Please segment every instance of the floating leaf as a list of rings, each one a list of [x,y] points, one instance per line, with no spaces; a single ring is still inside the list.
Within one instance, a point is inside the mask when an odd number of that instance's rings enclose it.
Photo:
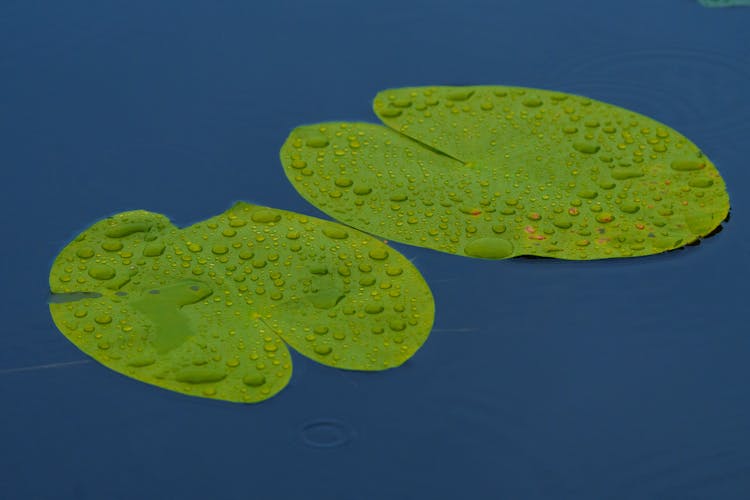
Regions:
[[[434,306],[429,287],[408,260],[387,245],[358,231],[334,223],[285,211],[240,203],[223,214],[179,230],[165,216],[145,211],[125,212],[95,223],[61,251],[50,272],[51,312],[57,327],[79,348],[108,367],[133,378],[181,393],[240,402],[257,402],[271,397],[286,385],[293,371],[286,343],[313,360],[334,367],[359,370],[380,370],[398,366],[414,354],[426,339],[433,323]]]
[[[685,136],[649,118],[616,106],[573,95],[537,89],[495,86],[491,87],[424,87],[387,90],[376,95],[374,110],[388,127],[365,123],[334,122],[298,127],[291,133],[280,153],[287,177],[308,201],[342,222],[389,239],[455,254],[494,259],[525,255],[547,256],[568,259],[592,259],[648,255],[680,247],[712,232],[727,217],[729,202],[723,181],[713,164]]]
[[[745,6],[750,6],[750,0],[698,0],[702,5],[708,7],[722,7]]]

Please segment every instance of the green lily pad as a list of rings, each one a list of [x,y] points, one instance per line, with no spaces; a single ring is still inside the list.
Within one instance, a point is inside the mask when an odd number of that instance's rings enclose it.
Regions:
[[[107,367],[133,378],[181,393],[238,402],[257,402],[271,397],[288,383],[293,368],[287,344],[314,361],[338,368],[358,370],[381,370],[398,366],[414,354],[428,336],[433,322],[434,305],[430,290],[416,268],[407,259],[382,242],[354,229],[299,214],[239,202],[225,213],[183,229],[176,228],[165,216],[145,211],[125,212],[95,223],[61,251],[50,272],[51,314],[57,326],[75,345]]]
[[[655,120],[616,106],[575,95],[530,88],[479,86],[475,87],[422,87],[385,90],[376,96],[373,109],[387,126],[364,123],[334,122],[297,127],[290,135],[279,153],[288,178],[305,199],[343,223],[392,240],[466,256],[494,259],[530,255],[582,260],[649,255],[681,247],[711,233],[728,215],[729,202],[723,179],[709,159],[686,137]]]
[[[750,6],[750,0],[698,0],[702,5],[708,7],[722,7],[745,6]]]

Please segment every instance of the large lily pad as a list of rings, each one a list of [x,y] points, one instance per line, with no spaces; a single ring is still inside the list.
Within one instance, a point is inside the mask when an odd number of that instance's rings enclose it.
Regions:
[[[109,368],[142,381],[182,393],[239,402],[257,402],[271,397],[286,385],[293,371],[287,344],[319,363],[339,368],[359,370],[381,370],[401,365],[423,344],[431,329],[435,307],[428,287],[413,264],[386,244],[358,231],[334,223],[285,211],[240,203],[223,214],[180,230],[164,216],[146,211],[125,212],[95,223],[61,251],[50,272],[51,312],[57,327],[79,348]]]
[[[528,88],[479,86],[475,87],[421,87],[386,90],[376,96],[373,108],[386,126],[364,123],[335,122],[296,127],[281,149],[281,159],[289,180],[307,200],[341,222],[389,239],[460,255],[496,259],[528,254],[576,260],[649,255],[677,248],[709,234],[726,218],[730,206],[724,182],[711,161],[686,137],[653,119],[613,105],[570,94]]]

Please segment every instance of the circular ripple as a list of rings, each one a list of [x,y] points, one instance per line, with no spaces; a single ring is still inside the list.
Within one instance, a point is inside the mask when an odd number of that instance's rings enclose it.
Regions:
[[[304,443],[309,446],[319,448],[335,448],[343,446],[352,440],[356,436],[353,430],[347,423],[334,419],[317,419],[303,425],[300,432],[301,438]]]
[[[693,130],[704,135],[733,135],[746,132],[750,126],[744,118],[750,110],[750,101],[742,93],[750,79],[750,65],[748,61],[736,60],[720,54],[696,50],[676,49],[658,49],[625,52],[588,58],[580,63],[568,65],[560,79],[578,82],[583,90],[590,81],[593,87],[603,89],[625,89],[632,88],[634,92],[644,92],[644,96],[655,92],[661,95],[658,102],[650,104],[651,115],[658,114],[658,110],[654,111],[654,106],[667,107],[674,120],[685,120],[680,123],[674,123],[680,130]],[[686,106],[688,113],[685,117]]]
[[[663,90],[635,83],[601,80],[581,80],[579,81],[568,81],[558,84],[559,89],[566,92],[604,101],[632,110],[655,119],[664,123],[674,121],[675,129],[690,136],[690,132],[680,125],[694,121],[694,109],[690,102],[686,99]],[[668,107],[664,110],[664,103],[668,102]]]

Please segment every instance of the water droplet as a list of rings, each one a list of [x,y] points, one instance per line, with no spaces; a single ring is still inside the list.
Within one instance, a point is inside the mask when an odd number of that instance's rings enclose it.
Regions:
[[[277,351],[278,350],[278,346],[274,343],[268,343],[264,345],[264,350],[267,352],[272,353]]]
[[[328,237],[334,239],[346,239],[348,236],[348,232],[342,228],[334,226],[327,226],[322,229],[323,234]]]
[[[186,383],[195,384],[215,382],[223,380],[228,375],[223,370],[206,367],[187,367],[181,369],[176,373],[175,378],[177,381]]]
[[[388,324],[389,328],[393,331],[402,331],[406,328],[406,324],[403,320],[399,319],[391,319]]]
[[[322,290],[307,296],[308,300],[313,304],[313,306],[319,309],[329,309],[335,307],[346,295],[339,290],[333,289],[326,290]]]
[[[686,222],[690,230],[695,234],[703,234],[715,226],[715,222],[712,214],[699,213],[686,215]]]
[[[523,100],[522,103],[524,106],[532,108],[540,107],[542,104],[542,100],[534,97],[528,97]]]
[[[368,304],[365,308],[365,312],[369,314],[376,314],[381,313],[384,309],[384,307],[380,304]]]
[[[375,260],[383,260],[387,259],[389,254],[387,250],[383,248],[376,248],[372,250],[369,253],[370,258],[374,259]]]
[[[390,268],[386,269],[386,274],[389,276],[393,277],[401,275],[403,273],[403,269],[399,267],[388,267]]]
[[[464,247],[464,251],[467,255],[481,258],[492,259],[500,259],[510,257],[513,253],[513,245],[509,240],[502,238],[496,238],[490,237],[477,239],[470,242]]]
[[[149,257],[156,257],[162,255],[165,249],[165,245],[160,242],[153,242],[146,245],[143,250],[143,255]]]
[[[252,387],[259,387],[266,383],[266,380],[265,376],[259,373],[251,373],[244,376],[242,380],[245,385]]]
[[[85,259],[91,258],[95,253],[91,248],[87,247],[82,247],[84,248],[80,248],[76,251],[76,255],[80,258]]]
[[[600,150],[600,146],[595,144],[589,143],[580,142],[576,142],[572,145],[575,150],[585,154],[594,154]]]
[[[457,89],[459,90],[454,90],[447,94],[447,99],[451,101],[466,101],[476,92],[473,90]]]
[[[379,113],[382,116],[388,118],[394,118],[399,116],[403,113],[400,109],[388,108],[385,109],[381,109]]]
[[[597,222],[602,223],[608,223],[613,221],[615,216],[610,213],[606,212],[603,212],[599,214],[596,217]]]
[[[281,219],[281,215],[276,212],[271,210],[262,209],[254,212],[251,216],[251,221],[258,223],[268,223],[277,222]]]
[[[313,148],[322,148],[328,146],[329,142],[325,136],[321,135],[318,135],[307,138],[306,143],[305,141],[306,146]]]
[[[150,230],[150,225],[147,223],[124,223],[108,229],[105,233],[105,236],[113,238],[120,238],[128,236],[137,232],[144,232]]]
[[[123,246],[121,242],[117,240],[105,240],[101,245],[102,249],[103,249],[110,252],[122,250]]]
[[[635,213],[640,209],[639,205],[638,205],[631,203],[624,203],[620,205],[620,210],[626,213],[630,214]]]
[[[111,267],[107,265],[103,264],[94,264],[89,267],[88,272],[89,276],[95,279],[102,280],[109,280],[115,276],[115,270]]]
[[[325,356],[331,353],[333,349],[329,346],[325,345],[317,345],[319,346],[315,346],[314,351],[319,355]]]
[[[611,175],[613,179],[620,180],[626,180],[631,178],[635,178],[644,176],[644,172],[638,168],[632,167],[617,167],[612,170]]]
[[[311,274],[320,275],[324,275],[328,273],[328,268],[324,265],[317,265],[309,267],[309,270]]]
[[[156,361],[154,357],[147,355],[143,355],[130,359],[126,365],[133,367],[138,368],[149,366],[155,363]]]
[[[671,162],[671,168],[677,171],[689,171],[700,170],[706,167],[705,162],[698,160],[689,159],[685,160],[676,160]]]

